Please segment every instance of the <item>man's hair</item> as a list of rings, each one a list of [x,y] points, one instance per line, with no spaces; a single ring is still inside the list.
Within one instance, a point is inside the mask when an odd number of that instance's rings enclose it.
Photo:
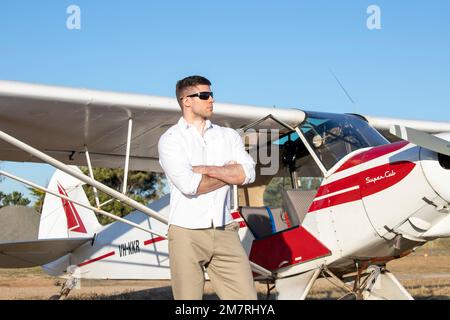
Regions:
[[[181,98],[183,97],[186,87],[187,88],[199,85],[211,85],[210,81],[204,77],[196,75],[192,76],[190,76],[185,78],[178,81],[176,85],[176,96],[177,100],[180,105],[180,107],[182,106],[181,102]]]

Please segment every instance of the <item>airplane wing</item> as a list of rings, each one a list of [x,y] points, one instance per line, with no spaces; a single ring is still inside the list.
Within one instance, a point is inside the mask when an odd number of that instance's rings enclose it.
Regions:
[[[425,121],[406,119],[391,118],[368,116],[363,116],[369,123],[369,124],[375,128],[387,139],[392,142],[402,140],[398,137],[389,132],[392,125],[399,125],[409,127],[424,132],[433,134],[443,132],[450,132],[450,122]]]
[[[48,239],[29,241],[4,243],[0,243],[0,268],[24,268],[44,265],[61,257],[71,252],[83,244],[93,239],[89,238],[66,238],[64,239]]]
[[[160,136],[171,126],[176,123],[181,115],[179,107],[175,99],[145,95],[100,91],[8,81],[0,81],[0,130],[5,132],[39,150],[69,165],[87,165],[85,155],[86,145],[93,167],[124,167],[129,118],[133,120],[132,125],[130,160],[130,170],[140,170],[162,172],[158,159],[157,144]],[[215,103],[212,122],[237,129],[254,124],[256,129],[267,128],[278,128],[282,134],[288,131],[280,122],[293,128],[305,120],[305,112],[295,108],[275,108],[230,104]],[[416,121],[365,116],[369,123],[391,140],[399,139],[389,134],[389,128],[391,124],[403,125],[430,133],[438,131],[450,131],[450,123],[438,123],[430,121]],[[0,145],[0,159],[8,161],[39,162],[41,161],[1,140]],[[263,119],[271,114],[278,122],[271,118]]]
[[[85,145],[88,149],[93,167],[124,167],[129,118],[133,119],[132,127],[130,161],[130,170],[162,171],[158,162],[157,144],[160,136],[171,126],[177,122],[181,115],[180,109],[175,99],[144,95],[89,90],[6,81],[0,81],[0,126],[1,130],[26,143],[67,164],[86,165]],[[279,120],[291,126],[295,126],[302,122],[305,115],[303,111],[297,109],[271,108],[215,103],[212,122],[237,129],[259,120],[271,114]],[[0,159],[14,161],[39,162],[39,160],[1,140],[0,142]],[[270,119],[259,123],[259,127],[286,129]]]

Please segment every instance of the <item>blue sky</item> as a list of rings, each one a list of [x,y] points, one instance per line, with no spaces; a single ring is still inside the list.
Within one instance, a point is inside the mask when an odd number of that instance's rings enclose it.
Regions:
[[[444,121],[450,121],[450,2],[445,0],[347,1],[212,1],[124,1],[77,0],[31,1],[3,1],[0,5],[0,79],[166,96],[173,96],[175,81],[190,74],[201,74],[212,80],[216,101],[266,106],[299,107],[308,110],[335,112],[354,112],[370,115]],[[42,184],[46,184],[53,170],[50,166],[1,162],[0,168]],[[67,9],[72,3],[81,9],[81,30],[70,30],[66,27]],[[370,15],[365,11],[372,3],[381,9],[381,30],[368,30],[366,23]],[[27,190],[5,179],[0,185],[0,191]],[[355,102],[351,103],[331,74],[330,69],[335,73]]]

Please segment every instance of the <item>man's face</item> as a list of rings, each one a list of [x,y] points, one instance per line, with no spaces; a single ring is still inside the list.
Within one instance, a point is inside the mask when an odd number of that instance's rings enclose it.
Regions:
[[[197,116],[205,119],[209,119],[213,113],[213,107],[214,99],[210,96],[207,100],[203,100],[196,96],[194,97],[186,97],[184,103],[185,108],[189,108],[192,113]],[[186,92],[185,96],[186,96],[202,92],[211,92],[210,85],[198,85],[190,88]]]

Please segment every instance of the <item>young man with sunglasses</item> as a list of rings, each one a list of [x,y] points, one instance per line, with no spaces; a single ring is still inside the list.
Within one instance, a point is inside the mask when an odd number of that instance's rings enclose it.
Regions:
[[[256,299],[257,297],[249,262],[238,235],[239,224],[234,222],[230,214],[230,184],[242,185],[253,182],[255,178],[255,162],[245,150],[241,137],[235,130],[215,125],[209,120],[213,113],[213,94],[210,88],[211,84],[209,80],[200,76],[191,76],[176,82],[176,97],[182,111],[182,115],[177,124],[168,129],[160,138],[158,146],[160,163],[168,179],[171,193],[168,236],[172,289],[175,299],[202,300],[205,280],[204,273],[205,269],[213,286],[220,299]]]

